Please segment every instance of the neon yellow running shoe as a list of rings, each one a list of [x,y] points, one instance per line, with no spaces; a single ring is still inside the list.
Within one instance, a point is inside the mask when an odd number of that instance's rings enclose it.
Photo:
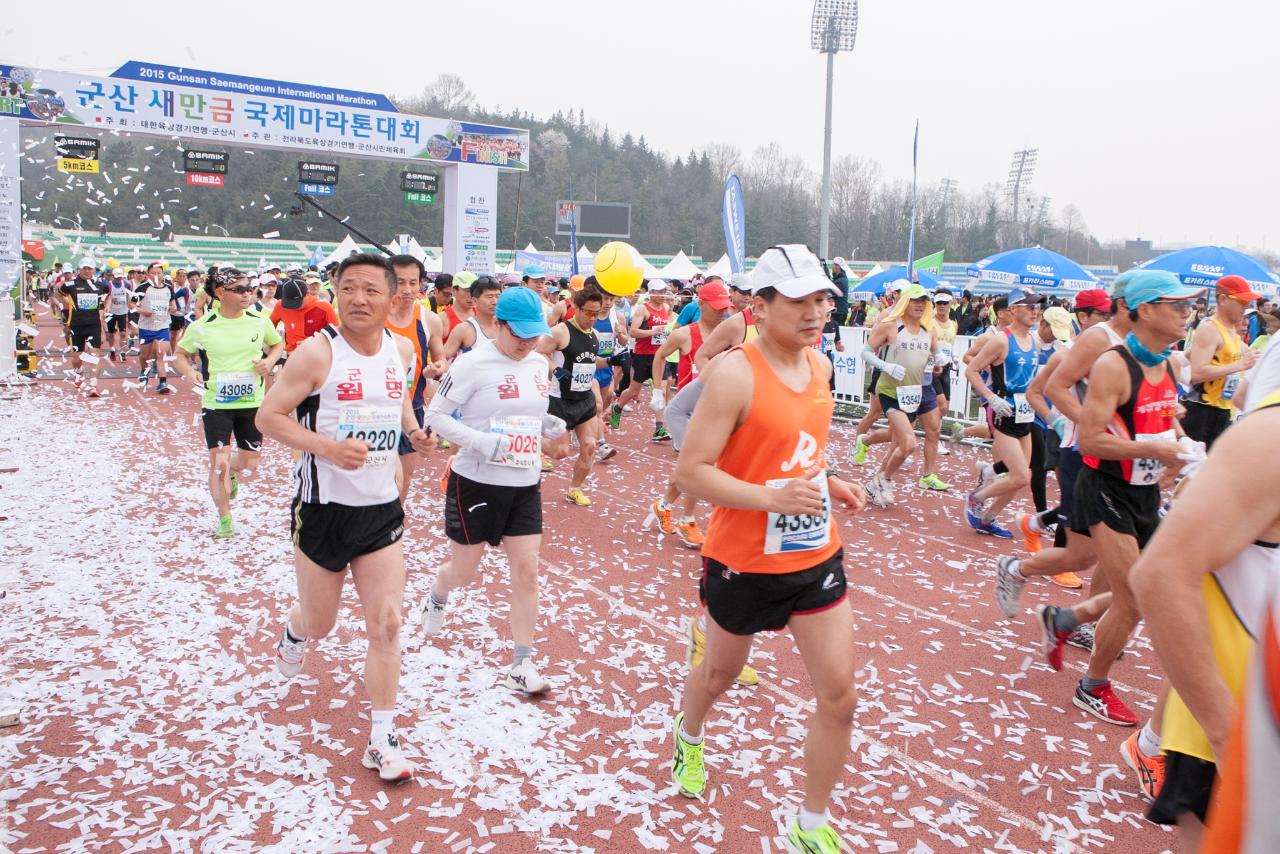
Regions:
[[[234,534],[232,517],[228,515],[220,517],[216,535],[220,538],[230,538]]]
[[[842,848],[840,839],[833,829],[825,822],[813,831],[803,831],[797,820],[792,822],[787,837],[789,843],[799,854],[841,854]]]
[[[705,635],[698,627],[697,618],[692,618],[689,623],[688,635],[689,639],[687,650],[687,661],[690,671],[700,665],[705,656]],[[759,684],[759,675],[750,665],[744,665],[735,681],[743,686],[752,687]]]
[[[857,465],[861,466],[866,464],[869,448],[866,443],[865,439],[862,435],[858,435],[856,439],[855,450],[853,456],[853,462]]]
[[[919,479],[918,484],[921,488],[936,491],[945,491],[951,489],[948,483],[942,481],[935,473],[929,473]]]
[[[682,712],[676,716],[674,729],[675,743],[672,770],[672,779],[677,784],[680,794],[688,798],[700,798],[706,786],[706,773],[703,756],[704,741],[697,744],[690,744],[681,737],[681,727],[684,716]]]
[[[581,488],[576,487],[569,490],[566,496],[567,500],[579,506],[584,507],[590,506],[593,503]]]

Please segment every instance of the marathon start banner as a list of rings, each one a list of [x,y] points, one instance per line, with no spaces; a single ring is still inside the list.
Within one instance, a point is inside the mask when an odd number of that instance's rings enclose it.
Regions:
[[[385,96],[130,61],[109,78],[0,64],[0,117],[54,125],[72,132],[78,127],[169,137],[177,136],[221,142],[332,152],[349,155],[464,164],[527,172],[530,147],[528,130],[400,113]]]

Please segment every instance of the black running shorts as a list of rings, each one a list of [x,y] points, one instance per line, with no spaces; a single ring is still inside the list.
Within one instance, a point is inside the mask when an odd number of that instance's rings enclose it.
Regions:
[[[72,348],[78,352],[84,352],[90,348],[98,348],[102,346],[100,326],[96,324],[91,326],[69,326],[69,337]]]
[[[596,401],[593,395],[580,399],[566,399],[559,397],[549,397],[548,413],[561,419],[565,422],[567,428],[571,430],[582,424],[589,422],[597,415]]]
[[[654,361],[654,354],[647,354],[633,353],[631,361],[632,373],[632,379],[638,384],[642,384],[653,379]]]
[[[1135,486],[1085,465],[1081,469],[1076,479],[1074,503],[1071,513],[1071,529],[1078,533],[1087,533],[1091,526],[1102,524],[1114,531],[1135,537],[1139,548],[1145,548],[1159,524],[1160,490],[1159,485]]]
[[[486,543],[497,547],[505,537],[541,534],[543,527],[542,503],[539,483],[529,486],[517,487],[485,484],[466,478],[451,470],[448,477],[445,507],[445,533],[450,540],[463,545]]]
[[[989,428],[993,434],[997,432],[1013,438],[1020,439],[1029,435],[1031,430],[1032,422],[1018,423],[1013,416],[999,418],[994,415],[989,405],[984,405],[982,409]]]
[[[943,397],[949,397],[951,393],[951,388],[952,366],[949,364],[943,367],[942,372],[938,373],[933,376],[932,385],[936,396]]]
[[[128,324],[128,316],[125,314],[112,314],[107,316],[106,331],[109,333],[127,332]]]
[[[404,515],[399,499],[383,504],[367,506],[352,506],[333,503],[308,503],[295,496],[291,506],[291,532],[294,544],[307,558],[329,571],[341,572],[356,558],[372,553],[400,541],[404,531]]]
[[[181,331],[189,324],[184,316],[176,315],[171,315],[170,320],[169,329],[172,331]]]
[[[1060,500],[1058,522],[1058,531],[1072,529],[1072,519],[1074,512],[1075,485],[1083,465],[1082,457],[1077,450],[1069,447],[1061,447],[1057,474],[1060,490]],[[1090,536],[1086,530],[1083,536]]]
[[[700,598],[712,619],[725,630],[736,635],[752,635],[762,631],[779,631],[786,627],[792,616],[818,613],[839,604],[847,595],[847,584],[843,567],[843,550],[839,549],[827,560],[809,569],[788,573],[774,574],[738,572],[713,559],[703,558],[703,573],[699,583]]]
[[[229,446],[234,435],[237,447],[243,451],[259,452],[263,438],[255,423],[258,407],[239,409],[214,409],[206,408],[201,411],[207,449],[212,449]]]
[[[1205,443],[1206,447],[1211,449],[1216,440],[1230,427],[1232,420],[1232,411],[1196,402],[1185,401],[1186,414],[1181,421],[1184,432],[1191,438]]]
[[[1205,822],[1216,774],[1216,763],[1169,750],[1165,755],[1165,776],[1163,785],[1148,810],[1147,816],[1150,821],[1164,825],[1176,825],[1180,816],[1190,812],[1196,815],[1201,822]]]

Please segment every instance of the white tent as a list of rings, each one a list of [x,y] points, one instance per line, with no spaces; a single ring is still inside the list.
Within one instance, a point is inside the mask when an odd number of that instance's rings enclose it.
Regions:
[[[430,273],[438,273],[442,272],[443,263],[441,258],[436,258],[431,255],[424,252],[420,260],[423,262],[425,270]],[[415,243],[411,243],[411,249]]]
[[[660,278],[666,278],[658,269],[654,268],[650,262],[641,254],[641,264],[645,280]]]
[[[593,255],[584,242],[584,244],[580,246],[577,253],[577,257],[581,267],[581,262],[585,261],[589,262],[593,259]]]
[[[722,254],[722,256],[704,272],[705,277],[718,276],[727,281],[730,277],[732,273],[732,268],[727,254]]]
[[[701,272],[699,268],[691,262],[681,249],[674,258],[658,273],[659,277],[669,280],[688,280]]]
[[[410,236],[408,241],[407,254],[425,263],[427,256],[425,249],[419,244],[415,237]],[[401,254],[401,248],[398,241],[394,241],[386,245],[386,249],[393,254]]]
[[[532,242],[530,242],[523,251],[529,253],[538,253],[538,251]]]
[[[343,240],[324,260],[320,266],[322,269],[331,263],[336,262],[340,262],[352,253],[361,251],[359,247],[349,234],[343,238]]]

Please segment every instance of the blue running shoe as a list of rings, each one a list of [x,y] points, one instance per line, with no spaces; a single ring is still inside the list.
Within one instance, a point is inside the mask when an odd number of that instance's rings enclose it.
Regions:
[[[978,527],[974,529],[980,533],[989,535],[1003,539],[1013,539],[1013,532],[1003,528],[994,521],[984,522]]]
[[[983,509],[983,503],[976,498],[976,493],[971,492],[966,496],[965,511],[965,518],[970,527],[977,531],[981,531],[983,523],[981,516]]]

